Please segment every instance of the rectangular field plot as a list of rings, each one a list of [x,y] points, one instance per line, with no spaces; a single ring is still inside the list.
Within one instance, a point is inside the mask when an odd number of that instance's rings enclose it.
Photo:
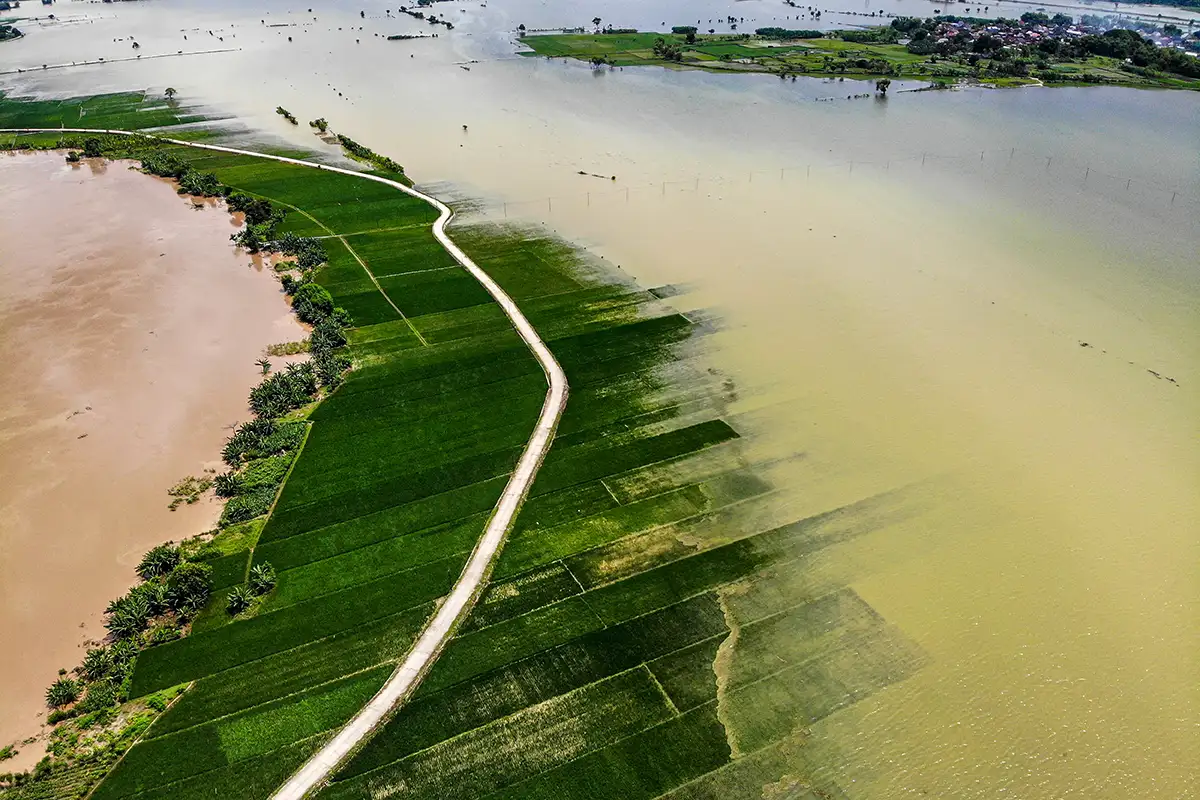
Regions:
[[[546,701],[356,778],[333,784],[324,795],[333,798],[383,798],[397,796],[412,798],[480,797],[610,745],[648,727],[671,718],[675,713],[646,669],[636,669]]]
[[[402,274],[445,269],[462,269],[457,263],[433,237],[428,226],[415,227],[349,235],[345,240],[368,265],[377,278],[382,279]]]

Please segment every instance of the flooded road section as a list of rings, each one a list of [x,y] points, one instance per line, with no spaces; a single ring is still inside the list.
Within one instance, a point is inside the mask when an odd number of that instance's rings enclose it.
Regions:
[[[219,452],[232,424],[247,418],[246,397],[266,345],[303,337],[273,276],[251,267],[227,242],[233,219],[219,206],[196,208],[167,182],[130,170],[127,162],[66,164],[60,154],[0,156],[0,368],[6,392],[0,419],[0,633],[6,652],[0,663],[0,743],[17,742],[21,754],[4,769],[27,769],[43,755],[41,744],[21,745],[46,719],[42,695],[59,669],[77,666],[85,642],[104,636],[101,615],[107,602],[129,589],[140,555],[155,544],[205,531],[215,524],[221,507],[209,498],[170,512],[168,491],[177,480],[219,465]]]

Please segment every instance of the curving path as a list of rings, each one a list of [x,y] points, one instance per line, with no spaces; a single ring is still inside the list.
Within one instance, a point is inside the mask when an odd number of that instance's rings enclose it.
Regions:
[[[272,795],[273,800],[300,800],[318,786],[415,690],[458,625],[473,607],[549,448],[567,400],[568,384],[564,371],[511,297],[450,238],[445,229],[454,213],[444,202],[398,182],[377,176],[286,157],[214,145],[190,142],[131,131],[75,128],[46,129],[0,129],[0,133],[94,133],[144,136],[171,144],[262,158],[348,175],[385,184],[431,204],[441,213],[433,225],[434,236],[459,264],[469,271],[497,302],[545,372],[549,387],[537,423],[480,540],[476,545],[460,577],[403,661],[376,695],[333,737]]]

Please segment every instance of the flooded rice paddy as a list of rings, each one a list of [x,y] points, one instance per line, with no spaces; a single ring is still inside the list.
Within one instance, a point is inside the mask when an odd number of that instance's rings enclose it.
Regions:
[[[852,84],[645,70],[595,73],[584,65],[512,59],[511,29],[584,23],[593,12],[618,25],[680,24],[681,12],[664,5],[660,21],[622,7],[567,13],[532,5],[445,3],[459,29],[436,40],[388,43],[373,35],[426,30],[366,4],[367,16],[316,7],[316,21],[284,2],[247,14],[224,4],[166,3],[98,11],[91,26],[40,31],[0,54],[0,67],[119,55],[113,39],[135,33],[146,54],[188,48],[211,27],[242,50],[234,53],[9,76],[15,88],[68,94],[174,85],[189,102],[239,117],[271,142],[320,147],[302,122],[323,115],[333,127],[404,163],[417,182],[481,204],[484,218],[530,221],[587,246],[645,286],[676,285],[675,306],[719,319],[704,362],[724,381],[724,412],[754,463],[772,461],[774,524],[882,496],[901,496],[905,512],[769,577],[749,593],[802,597],[825,588],[840,592],[822,616],[864,636],[862,651],[880,659],[853,702],[812,719],[794,717],[795,747],[778,749],[758,784],[787,797],[788,776],[814,775],[851,797],[1190,797],[1198,792],[1200,620],[1200,497],[1200,283],[1194,263],[1200,236],[1200,168],[1194,157],[1200,98],[1184,93],[1094,89],[896,93],[886,101],[846,100]],[[774,658],[801,658],[788,650],[794,629],[736,638],[714,653],[722,721],[735,748],[752,755],[754,693],[725,691]],[[735,13],[766,20],[773,6],[741,3]],[[739,627],[737,598],[724,598],[725,625]],[[294,130],[271,112],[280,103],[303,120]],[[734,515],[721,520],[732,530],[768,523]],[[820,685],[820,676],[808,675],[779,689]],[[113,590],[86,606],[94,616]]]
[[[9,743],[37,733],[45,712],[41,695],[60,669],[78,664],[84,641],[103,638],[101,614],[107,602],[129,589],[139,557],[152,546],[211,529],[221,510],[209,497],[171,512],[167,492],[177,480],[220,465],[220,449],[230,425],[247,417],[245,401],[265,345],[303,337],[272,277],[252,267],[229,247],[230,217],[216,207],[196,210],[167,183],[130,171],[126,162],[65,164],[60,154],[0,156],[0,268],[6,289],[0,301],[0,350],[7,405],[0,423],[0,636],[9,643],[3,663],[4,707],[0,719],[0,738]],[[41,758],[40,747],[31,745],[11,764],[25,769]]]

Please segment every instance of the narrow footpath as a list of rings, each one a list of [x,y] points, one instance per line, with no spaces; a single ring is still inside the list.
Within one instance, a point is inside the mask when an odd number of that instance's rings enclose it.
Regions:
[[[567,401],[568,385],[564,371],[511,297],[451,239],[445,230],[454,213],[444,202],[401,183],[373,175],[292,158],[227,147],[177,140],[133,131],[69,128],[47,129],[0,129],[0,133],[90,133],[145,136],[170,144],[268,159],[347,175],[381,183],[425,201],[439,210],[439,216],[433,225],[433,234],[446,251],[462,266],[473,275],[500,306],[523,341],[532,352],[546,375],[548,390],[534,430],[483,533],[458,580],[416,642],[378,693],[323,747],[315,753],[272,796],[273,800],[300,800],[326,781],[418,686],[461,621],[467,616],[478,598],[550,446]]]

